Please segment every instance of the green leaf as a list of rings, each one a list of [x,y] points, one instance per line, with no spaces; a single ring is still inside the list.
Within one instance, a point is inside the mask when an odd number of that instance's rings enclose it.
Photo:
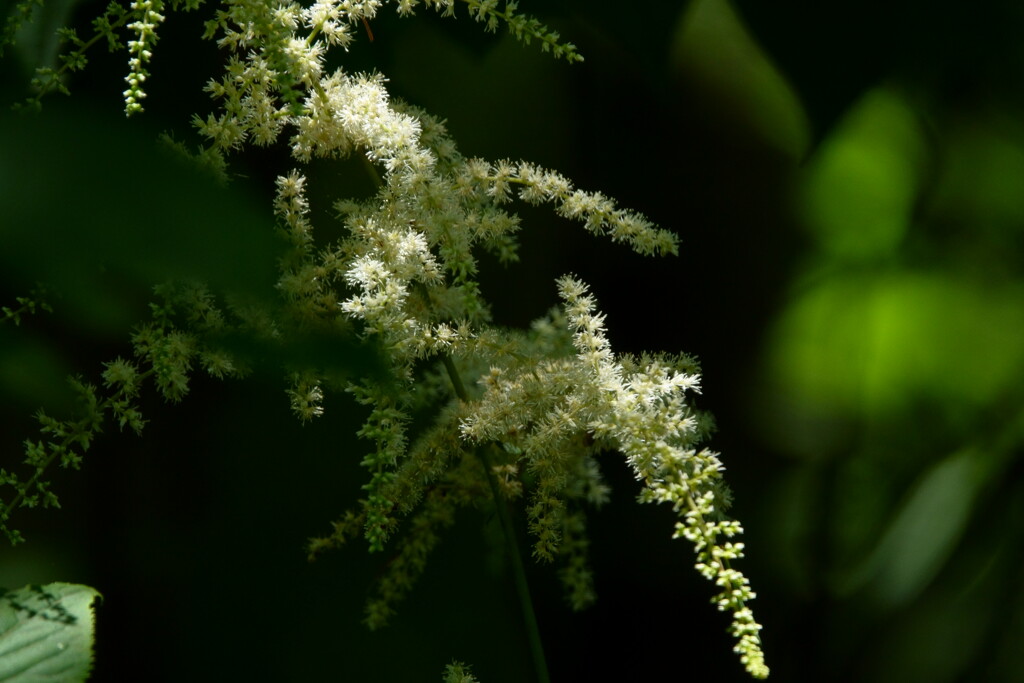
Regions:
[[[676,27],[671,55],[675,69],[681,75],[700,84],[709,96],[719,100],[719,105],[766,144],[797,158],[801,158],[808,148],[810,136],[809,124],[800,101],[790,84],[751,35],[741,19],[727,0],[697,0],[685,11]]]
[[[1019,247],[1024,226],[1024,193],[1020,192],[1024,178],[1024,127],[1015,117],[1000,112],[992,114],[979,114],[956,123],[947,134],[942,151],[943,161],[927,211],[949,231],[950,224],[966,237],[956,247],[973,254],[978,248],[987,247],[993,252],[981,252],[987,257],[1012,255]],[[986,261],[986,269],[992,265]]]
[[[971,279],[924,272],[907,272],[866,277],[862,274],[834,276],[804,290],[779,318],[769,344],[771,384],[784,388],[790,407],[778,418],[787,424],[775,433],[791,438],[797,416],[809,420],[805,426],[829,416],[851,420],[858,416],[892,421],[921,400],[949,406],[952,413],[961,411],[965,405],[989,405],[1014,391],[1024,363],[1024,301],[1018,288],[976,283]],[[807,452],[823,449],[832,435],[823,432],[806,444]]]
[[[94,634],[94,616],[91,606],[99,592],[88,586],[63,583],[53,583],[43,586],[29,586],[0,594],[0,683],[31,683],[47,681],[85,681],[91,669]]]
[[[873,553],[837,587],[844,592],[866,586],[871,597],[880,608],[894,608],[906,604],[924,590],[946,563],[964,533],[981,488],[996,471],[983,453],[967,448],[944,459],[922,475],[878,543]]]
[[[909,227],[927,163],[927,149],[924,133],[915,113],[898,93],[880,88],[869,93],[853,108],[812,158],[801,196],[806,224],[823,251],[844,261],[874,260],[887,258],[897,251]]]

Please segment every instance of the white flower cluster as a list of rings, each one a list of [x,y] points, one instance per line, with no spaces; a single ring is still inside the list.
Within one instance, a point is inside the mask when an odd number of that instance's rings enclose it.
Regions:
[[[294,123],[298,131],[292,140],[293,155],[300,161],[308,161],[312,155],[324,157],[347,155],[352,149],[361,149],[373,161],[382,162],[388,171],[395,171],[402,167],[428,169],[434,160],[419,148],[418,139],[420,128],[418,121],[391,108],[383,77],[376,75],[352,77],[337,71],[319,83],[319,88],[306,99],[306,114],[295,118]]]
[[[351,44],[353,24],[373,18],[384,2],[346,0],[272,6],[262,0],[232,0],[211,26],[222,33],[220,44],[234,52],[224,77],[208,86],[223,112],[196,123],[216,148],[227,151],[248,141],[265,145],[287,134],[295,162],[361,153],[372,166],[381,186],[373,199],[337,203],[348,234],[338,244],[316,247],[302,173],[279,177],[275,210],[294,249],[283,265],[279,286],[305,318],[340,314],[363,335],[380,341],[397,386],[360,382],[348,388],[372,412],[359,434],[375,444],[362,463],[372,472],[360,510],[337,524],[335,537],[314,541],[316,551],[345,541],[360,524],[372,550],[381,550],[405,514],[420,537],[405,538],[368,614],[368,623],[381,626],[420,571],[441,527],[451,524],[455,507],[492,494],[525,497],[536,558],[562,561],[561,575],[576,608],[594,599],[586,554],[584,504],[601,505],[608,496],[594,456],[610,449],[623,453],[645,488],[640,500],[670,503],[682,518],[676,532],[695,544],[698,570],[718,585],[717,606],[732,613],[738,652],[752,676],[767,676],[756,623],[746,603],[755,597],[745,578],[729,564],[742,556],[742,544],[724,540],[742,532],[738,522],[721,521],[716,502],[723,467],[714,452],[696,447],[707,431],[705,420],[688,405],[686,393],[699,391],[699,373],[690,358],[662,356],[620,357],[613,354],[604,332],[604,322],[584,284],[569,276],[558,281],[564,308],[537,322],[528,334],[495,329],[476,281],[478,247],[495,251],[503,261],[515,261],[518,218],[505,210],[515,198],[532,205],[549,204],[557,214],[646,255],[678,253],[677,237],[599,193],[580,191],[564,176],[529,163],[462,158],[438,121],[390,98],[383,75],[324,71],[328,48]],[[471,15],[491,26],[500,20],[551,45],[550,36],[515,14],[515,2],[468,0]],[[323,392],[315,372],[296,374],[291,403],[303,419],[320,415]],[[425,390],[438,416],[434,424],[410,437],[413,413]],[[487,444],[500,444],[484,469],[471,453]],[[457,397],[430,374],[440,359]],[[453,3],[427,0],[424,5],[449,13]],[[397,11],[411,14],[418,2],[401,0]],[[461,376],[478,380],[466,389]]]
[[[355,258],[344,275],[345,282],[358,292],[341,303],[341,309],[352,317],[364,320],[368,333],[380,335],[395,350],[421,337],[424,333],[423,324],[406,307],[410,287],[413,282],[431,283],[440,280],[439,269],[423,235],[410,227],[381,226],[370,218],[358,228],[362,238],[374,244],[376,249]]]
[[[350,25],[358,21],[372,19],[383,3],[378,0],[355,1],[343,0],[339,2],[317,2],[302,11],[303,24],[311,30],[310,37],[315,38],[322,34],[328,45],[335,45],[347,48],[353,39],[350,33]]]

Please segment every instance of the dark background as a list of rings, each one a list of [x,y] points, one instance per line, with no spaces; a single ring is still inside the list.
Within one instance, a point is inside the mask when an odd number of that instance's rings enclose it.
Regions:
[[[741,567],[753,583],[768,663],[778,681],[1024,681],[1018,650],[1024,639],[1021,369],[1024,364],[1024,47],[1024,6],[1015,2],[949,3],[654,2],[629,15],[620,3],[568,1],[522,3],[577,45],[587,61],[569,66],[459,17],[400,20],[388,8],[373,24],[375,42],[360,41],[338,62],[353,70],[378,68],[390,78],[390,91],[445,119],[463,154],[534,161],[615,198],[681,235],[680,257],[649,261],[594,237],[540,209],[523,208],[522,262],[505,270],[490,262],[481,282],[500,324],[525,325],[557,302],[554,278],[571,271],[593,285],[617,351],[684,350],[700,357],[704,375],[699,405],[713,412],[748,551]],[[218,382],[196,375],[188,399],[173,407],[149,393],[142,404],[150,423],[142,439],[110,429],[89,453],[81,472],[53,476],[64,509],[17,513],[28,544],[0,550],[0,586],[57,581],[88,583],[101,591],[95,681],[255,680],[436,681],[452,658],[470,663],[483,683],[530,680],[531,667],[508,572],[495,547],[494,521],[468,510],[436,551],[421,582],[387,630],[369,634],[360,624],[363,601],[387,555],[369,557],[359,544],[308,564],[303,545],[358,498],[364,445],[353,437],[364,413],[343,395],[328,396],[324,418],[304,427],[291,417],[279,373],[268,367],[245,381]],[[129,353],[129,329],[145,317],[149,285],[183,269],[229,287],[261,292],[276,258],[269,213],[274,176],[291,168],[280,149],[235,157],[231,188],[207,194],[202,180],[151,151],[159,131],[194,145],[189,117],[211,111],[200,89],[215,70],[216,49],[199,40],[199,15],[171,14],[159,33],[145,115],[126,121],[120,111],[126,56],[96,53],[88,70],[70,81],[73,97],[51,96],[39,117],[0,120],[1,302],[9,306],[38,280],[57,283],[56,313],[0,328],[0,466],[16,468],[39,405],[58,415],[69,399],[62,377],[75,372],[97,383],[102,361]],[[602,460],[613,501],[591,517],[598,604],[582,614],[570,613],[551,567],[528,568],[553,680],[746,680],[688,544],[671,540],[672,512],[635,503],[636,483],[615,453]],[[310,170],[316,226],[332,235],[330,200],[370,190],[357,165],[316,163]],[[53,57],[43,31],[1,61],[4,105],[26,94],[27,66]],[[102,5],[51,5],[40,25],[87,22]]]

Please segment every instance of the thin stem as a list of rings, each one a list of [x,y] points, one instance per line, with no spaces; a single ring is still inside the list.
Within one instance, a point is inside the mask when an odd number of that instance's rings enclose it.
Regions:
[[[523,561],[517,541],[512,519],[505,500],[501,495],[492,467],[492,459],[489,452],[497,449],[496,445],[492,443],[488,448],[480,447],[475,450],[484,467],[502,529],[507,553],[512,566],[513,577],[537,676],[538,683],[551,683],[548,671],[538,624],[533,607]],[[442,360],[457,395],[463,402],[468,402],[468,396],[460,375],[450,356],[444,355]]]
[[[82,42],[79,49],[65,55],[68,57],[60,67],[47,73],[48,80],[39,82],[39,91],[35,96],[28,99],[28,103],[41,104],[41,99],[46,95],[60,82],[60,78],[67,70],[76,70],[70,66],[73,62],[71,58],[83,55],[98,42],[112,34],[114,30],[122,28],[131,17],[131,13],[127,12],[109,24],[109,31],[98,30],[89,40]],[[104,19],[109,15],[108,11],[102,15]]]
[[[492,467],[490,454],[486,451],[498,448],[493,443],[487,448],[480,448],[476,450],[485,468],[505,540],[506,549],[512,565],[513,577],[525,625],[536,672],[539,683],[549,683],[550,680],[538,624],[534,610],[521,553],[516,538],[512,520],[505,500],[501,496]]]

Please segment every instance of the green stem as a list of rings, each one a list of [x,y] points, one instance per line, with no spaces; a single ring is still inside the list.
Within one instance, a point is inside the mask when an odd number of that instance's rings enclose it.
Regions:
[[[497,449],[492,443],[488,449],[477,449],[477,454],[481,459],[485,468],[500,522],[503,529],[506,547],[513,568],[513,577],[517,592],[537,676],[539,683],[549,683],[550,680],[538,624],[534,610],[525,572],[524,564],[516,538],[511,516],[504,499],[500,497],[500,491],[492,468],[490,455],[486,451]]]
[[[109,31],[98,30],[89,40],[81,43],[79,49],[67,54],[69,58],[78,55],[83,55],[96,44],[115,30],[123,27],[131,17],[131,13],[127,12],[112,23],[109,23]],[[33,97],[29,98],[28,102],[41,103],[41,99],[51,91],[69,69],[70,60],[64,62],[59,68],[50,72],[48,80],[39,84],[39,92]],[[110,13],[106,12],[102,15],[105,19]]]
[[[497,446],[492,443],[488,448],[477,448],[476,452],[484,467],[502,529],[507,553],[512,567],[514,581],[536,672],[538,683],[550,683],[544,650],[526,576],[524,564],[517,541],[512,519],[505,501],[501,494],[492,466],[492,459],[489,450],[496,450]],[[442,359],[457,396],[464,402],[468,402],[468,396],[460,376],[450,356],[445,355]]]

